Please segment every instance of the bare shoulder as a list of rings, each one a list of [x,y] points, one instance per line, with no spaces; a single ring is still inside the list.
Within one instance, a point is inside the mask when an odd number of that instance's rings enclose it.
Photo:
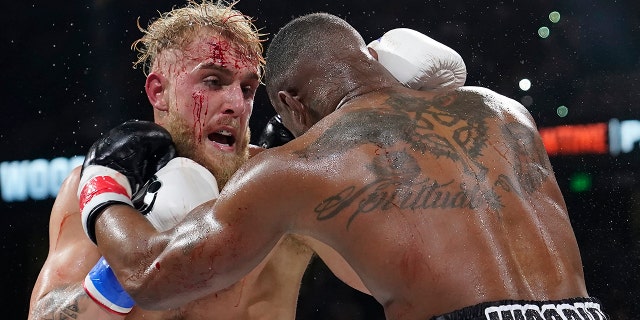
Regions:
[[[513,100],[497,92],[485,87],[473,86],[464,86],[456,89],[454,92],[457,92],[461,94],[468,95],[475,95],[484,97],[488,99],[504,99]]]
[[[80,177],[81,168],[77,166],[63,182],[57,196],[51,211],[49,235],[50,239],[50,255],[54,252],[64,250],[69,246],[72,246],[74,250],[82,250],[77,252],[80,255],[87,251],[92,252],[96,251],[96,259],[98,258],[97,249],[93,243],[89,240],[82,229],[80,208],[77,193]]]
[[[519,102],[511,98],[487,88],[474,86],[467,86],[456,89],[458,90],[454,91],[463,97],[471,97],[475,96],[481,98],[484,104],[489,107],[494,109],[500,113],[507,114],[518,117],[523,117],[527,119],[519,119],[519,121],[532,121],[529,111]]]
[[[240,168],[234,176],[239,179],[246,175],[252,179],[269,179],[274,182],[294,176],[308,170],[310,168],[298,164],[306,159],[302,158],[298,151],[303,148],[309,138],[305,135],[297,138],[289,143],[285,145],[274,148],[266,149],[260,148],[258,152],[255,152],[246,164]],[[248,182],[246,178],[239,180]]]
[[[258,154],[266,149],[256,145],[251,144],[247,147],[249,148],[249,153],[250,157],[252,157]]]
[[[50,226],[52,227],[60,225],[65,218],[72,214],[80,211],[77,198],[77,192],[81,171],[81,167],[75,167],[62,183],[52,209],[50,219]]]

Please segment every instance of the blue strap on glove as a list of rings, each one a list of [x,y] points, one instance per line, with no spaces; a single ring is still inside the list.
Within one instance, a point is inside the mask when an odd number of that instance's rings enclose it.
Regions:
[[[135,304],[127,292],[122,287],[106,260],[102,256],[97,263],[85,278],[83,286],[88,295],[98,304],[112,312],[121,315],[125,315],[129,313]]]

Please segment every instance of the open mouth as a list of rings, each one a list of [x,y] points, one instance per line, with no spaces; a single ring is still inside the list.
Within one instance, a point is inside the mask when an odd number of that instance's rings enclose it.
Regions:
[[[235,146],[234,145],[236,140],[232,133],[226,130],[222,130],[215,132],[208,135],[208,139],[219,144],[225,145],[231,147]]]

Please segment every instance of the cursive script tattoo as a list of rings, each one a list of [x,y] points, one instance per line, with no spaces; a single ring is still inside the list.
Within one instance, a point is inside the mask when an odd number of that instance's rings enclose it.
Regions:
[[[403,210],[415,210],[476,208],[483,200],[478,188],[468,189],[463,185],[458,185],[456,190],[452,190],[453,180],[443,183],[432,180],[428,180],[409,185],[400,185],[396,182],[384,178],[359,188],[352,186],[346,188],[337,194],[326,199],[315,208],[318,221],[329,219],[344,211],[350,210],[350,215],[346,227],[348,229],[353,220],[359,215],[377,211],[383,211],[395,208]]]
[[[509,123],[499,128],[508,145],[514,145],[507,158],[512,160],[511,167],[499,168],[506,171],[498,175],[497,181],[487,182],[489,170],[483,162],[482,155],[486,151],[490,123],[495,123],[496,111],[486,104],[482,95],[469,92],[455,92],[429,100],[422,98],[391,93],[384,104],[389,107],[362,109],[346,112],[319,136],[308,148],[298,151],[298,156],[309,159],[343,155],[354,148],[365,145],[374,145],[378,151],[370,162],[363,164],[377,179],[364,185],[349,186],[326,198],[314,208],[318,220],[330,219],[344,212],[349,215],[347,229],[358,215],[395,208],[424,212],[433,210],[470,208],[474,209],[484,205],[495,210],[505,207],[497,190],[512,192],[519,196],[538,190],[547,176],[546,170],[548,159],[543,149],[531,133],[530,129],[520,123]],[[415,157],[427,154],[437,159],[444,158],[456,164],[462,175],[443,181],[429,174],[429,170],[422,168]],[[477,182],[469,185],[469,178]],[[510,177],[519,177],[515,183]]]

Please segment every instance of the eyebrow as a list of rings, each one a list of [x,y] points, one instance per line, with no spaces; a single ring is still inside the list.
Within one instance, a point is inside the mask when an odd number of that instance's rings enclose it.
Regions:
[[[193,72],[198,70],[211,69],[217,70],[226,74],[231,75],[233,72],[229,69],[213,62],[211,61],[205,61],[195,66],[192,71]]]
[[[232,76],[234,72],[229,69],[211,61],[204,61],[196,66],[192,71],[208,69],[216,70],[223,73],[227,76]],[[257,72],[253,72],[248,74],[248,75],[243,78],[246,80],[257,80],[261,79]]]

